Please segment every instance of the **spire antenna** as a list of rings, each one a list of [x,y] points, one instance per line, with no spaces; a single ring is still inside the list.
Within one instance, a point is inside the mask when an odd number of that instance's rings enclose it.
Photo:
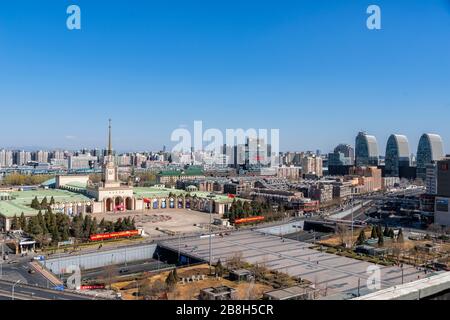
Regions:
[[[111,129],[111,119],[109,119],[109,130],[108,147],[108,152],[107,150],[108,156],[112,155],[112,146]]]

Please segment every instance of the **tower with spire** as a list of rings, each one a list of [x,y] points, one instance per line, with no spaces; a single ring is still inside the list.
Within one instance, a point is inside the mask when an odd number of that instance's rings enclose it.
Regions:
[[[109,119],[108,136],[108,142],[107,153],[104,165],[103,166],[102,182],[104,187],[120,187],[120,182],[118,178],[118,172],[117,167],[114,162],[114,159],[112,149],[112,132],[111,119]]]

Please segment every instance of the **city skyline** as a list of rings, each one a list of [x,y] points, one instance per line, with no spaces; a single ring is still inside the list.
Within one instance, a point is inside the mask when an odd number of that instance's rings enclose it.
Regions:
[[[85,150],[87,151],[98,150],[100,151],[108,149],[107,144],[102,145],[82,146],[68,148],[53,146],[48,147],[44,146],[0,146],[0,150],[7,150],[33,152],[42,150],[45,151],[64,151],[77,152]],[[324,150],[319,148],[313,149],[303,149],[301,148],[289,150],[280,150],[280,153],[293,152],[315,152],[320,151],[320,154],[325,155],[333,152],[336,147],[340,145],[348,145],[355,149],[356,147],[355,140],[357,136],[356,133],[352,142],[336,142],[334,146],[329,150]],[[121,153],[152,152],[158,152],[164,149],[168,152],[180,152],[178,151],[174,151],[170,149],[171,143],[163,145],[159,148],[153,149],[148,148],[146,149],[135,149],[113,148],[114,152]],[[384,157],[386,153],[386,147],[392,137],[398,135],[398,134],[393,133],[388,135],[388,139],[385,141],[380,140],[375,136],[377,147],[378,145],[378,156]],[[413,155],[416,156],[418,151],[419,141],[422,135],[417,140],[417,145],[413,145],[410,141],[409,137],[405,136],[407,140],[406,142],[409,146],[409,156]],[[445,141],[443,138],[444,155],[448,154],[450,153],[446,153],[446,146]],[[365,131],[361,131],[358,133],[363,133],[374,136]],[[210,151],[212,150],[194,150],[197,151]],[[422,133],[425,134],[436,134],[434,133]],[[208,143],[203,143],[205,147]]]
[[[54,4],[48,1],[0,4],[0,59],[2,91],[0,98],[3,122],[0,128],[0,146],[41,146],[72,149],[104,146],[103,120],[109,116],[116,120],[116,150],[156,150],[169,145],[171,131],[181,127],[190,127],[195,120],[202,120],[208,128],[255,128],[280,129],[280,150],[315,150],[330,151],[339,143],[354,143],[355,133],[362,129],[377,137],[381,154],[391,133],[407,135],[411,146],[416,146],[423,132],[437,133],[450,142],[450,132],[445,115],[450,105],[448,95],[450,65],[448,59],[450,51],[449,36],[450,7],[447,1],[377,1],[382,13],[382,29],[374,31],[366,28],[367,2],[287,1],[282,4],[238,1],[185,3],[140,3],[130,8],[123,0],[106,7],[89,1],[77,1],[82,13],[81,30],[66,30],[67,3]],[[450,154],[450,145],[445,144],[445,152]]]

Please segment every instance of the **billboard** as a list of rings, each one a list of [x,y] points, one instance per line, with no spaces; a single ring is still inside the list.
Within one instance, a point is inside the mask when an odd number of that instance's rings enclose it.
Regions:
[[[436,211],[443,212],[448,212],[449,210],[449,201],[450,200],[441,198],[442,199],[436,199]]]
[[[105,289],[105,285],[100,284],[98,285],[83,285],[79,288],[82,290],[92,290],[101,289]]]
[[[137,230],[127,230],[129,231],[124,231],[114,232],[99,234],[94,234],[90,236],[90,240],[93,241],[105,240],[109,239],[118,238],[135,236],[139,235],[139,231]]]

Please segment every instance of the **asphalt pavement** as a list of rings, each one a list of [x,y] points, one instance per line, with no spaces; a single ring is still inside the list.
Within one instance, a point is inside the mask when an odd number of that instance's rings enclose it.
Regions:
[[[0,298],[4,300],[71,300],[91,300],[92,297],[76,294],[71,292],[54,290],[52,289],[43,288],[25,284],[16,281],[16,282],[0,280]]]

